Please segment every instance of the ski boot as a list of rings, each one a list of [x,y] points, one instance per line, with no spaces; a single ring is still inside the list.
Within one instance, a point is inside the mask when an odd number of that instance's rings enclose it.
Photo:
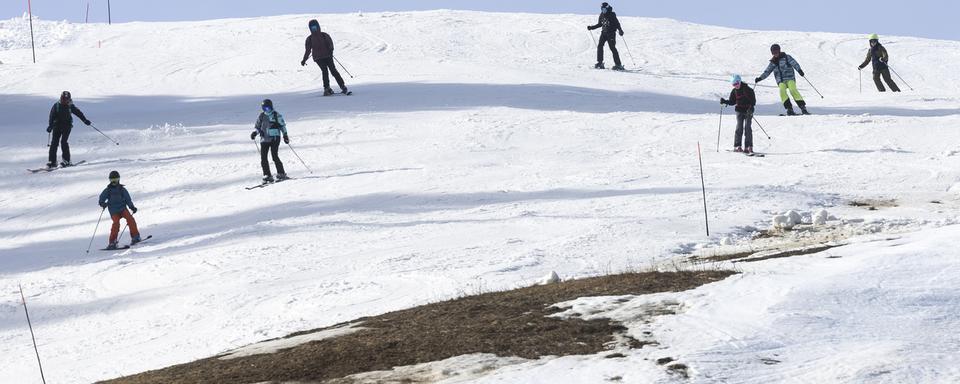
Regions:
[[[794,110],[791,102],[788,98],[788,100],[784,101],[783,105],[786,110],[786,115],[789,116],[793,116],[797,115]]]
[[[262,179],[263,183],[271,183],[275,182],[275,180],[272,175],[265,175]]]
[[[117,243],[115,240],[114,242],[110,242],[106,248],[104,249],[109,250],[116,250],[119,248]]]
[[[801,100],[800,100],[798,101],[797,102],[797,106],[798,105],[803,115],[810,115],[809,111],[806,109],[806,105],[805,101]]]
[[[132,237],[131,240],[131,246],[140,243],[142,240],[140,236],[138,235],[139,236]]]
[[[330,88],[326,88],[324,91],[323,96],[330,96],[334,94],[333,90]]]
[[[599,63],[595,64],[595,67],[593,68],[598,69],[605,69],[604,63],[602,62],[598,62]]]
[[[621,65],[617,65],[611,68],[611,69],[615,71],[625,71],[626,69]]]
[[[340,93],[344,95],[348,95],[352,93],[345,87],[342,87]]]
[[[62,167],[69,167],[74,165],[70,162],[71,161],[66,160],[62,161],[60,163],[61,168]]]
[[[48,169],[57,168],[58,164],[55,162],[48,162],[46,165]]]
[[[287,180],[290,178],[284,173],[279,173],[277,176],[277,182]]]
[[[740,153],[744,152],[744,150],[741,146],[737,146],[736,148],[735,146],[734,152]]]
[[[749,155],[754,153],[753,148],[751,147],[745,147],[743,151],[744,153]]]

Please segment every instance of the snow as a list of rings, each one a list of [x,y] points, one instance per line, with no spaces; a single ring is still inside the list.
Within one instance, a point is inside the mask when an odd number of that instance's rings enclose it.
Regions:
[[[895,67],[917,91],[900,94],[858,93],[856,68],[868,48],[861,34],[747,31],[620,15],[639,71],[626,73],[592,70],[595,49],[583,26],[596,22],[596,15],[543,15],[434,11],[318,16],[337,42],[337,56],[357,78],[345,77],[355,97],[319,98],[319,68],[298,66],[309,15],[169,23],[89,24],[37,21],[38,64],[33,65],[21,18],[0,22],[0,151],[0,356],[0,382],[23,382],[36,377],[35,360],[15,286],[23,282],[48,380],[63,383],[85,383],[213,356],[264,340],[470,293],[532,285],[552,271],[567,279],[671,264],[691,253],[749,246],[775,213],[829,209],[839,220],[786,241],[833,240],[854,235],[902,236],[903,245],[887,249],[878,242],[830,250],[842,259],[792,258],[740,265],[744,275],[674,298],[683,312],[650,325],[668,353],[689,365],[694,378],[741,377],[730,368],[750,353],[781,354],[780,364],[758,367],[767,378],[801,374],[807,366],[824,367],[819,376],[854,382],[889,367],[887,377],[949,382],[957,377],[942,352],[951,346],[949,310],[957,298],[950,288],[951,254],[942,241],[956,223],[960,177],[960,109],[954,63],[960,60],[959,42],[898,37],[884,39]],[[772,41],[796,58],[826,99],[800,84],[814,116],[782,118],[771,80],[759,85],[757,116],[773,139],[757,134],[755,147],[768,155],[757,159],[714,149],[720,97],[729,94],[728,74],[762,72]],[[560,371],[566,382],[596,382],[595,378],[667,378],[662,367],[630,357],[621,360],[594,356],[547,359],[499,368],[480,382],[555,382]],[[136,219],[151,242],[120,253],[84,253],[97,221],[96,199],[111,169],[118,170],[140,209]],[[286,146],[280,154],[294,180],[249,192],[242,188],[259,183],[259,160],[248,138],[262,98],[272,98],[289,123],[291,144],[315,172],[310,175]],[[51,105],[62,90],[72,90],[76,103],[97,126],[122,144],[116,147],[82,124],[71,135],[73,158],[89,164],[38,176],[23,171],[45,163],[46,117]],[[701,142],[712,238],[705,237],[696,143]],[[896,199],[897,205],[872,211],[847,205],[847,201]],[[903,321],[900,338],[872,339],[865,331],[887,331]],[[837,302],[869,310],[862,316],[830,301],[838,291],[853,294]],[[722,145],[727,149],[733,128],[729,114],[723,118]],[[801,340],[788,326],[808,327],[815,337]],[[894,349],[915,365],[916,370],[890,360]],[[106,244],[105,223],[101,223],[94,248]],[[703,333],[703,341],[689,340],[680,331]],[[820,361],[827,350],[843,356]],[[778,334],[744,336],[773,328]],[[828,329],[830,320],[850,335]],[[635,67],[622,47],[625,65]]]
[[[324,330],[291,337],[271,340],[250,345],[228,352],[218,358],[222,360],[227,360],[256,355],[261,354],[270,354],[285,349],[287,349],[311,342],[340,337],[363,330],[364,328],[357,325],[361,324],[349,324]]]

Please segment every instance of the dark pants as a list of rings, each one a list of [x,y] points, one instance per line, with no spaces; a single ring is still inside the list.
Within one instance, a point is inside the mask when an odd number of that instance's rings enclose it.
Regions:
[[[264,176],[270,176],[271,172],[268,160],[268,153],[272,153],[272,159],[277,169],[277,174],[285,174],[283,165],[278,155],[278,151],[280,144],[280,139],[276,138],[273,142],[261,142],[260,155],[261,153],[261,164]]]
[[[71,132],[71,128],[61,129],[63,128],[54,128],[52,132],[52,137],[50,145],[48,159],[50,163],[56,163],[57,158],[58,145],[62,150],[63,160],[68,162],[71,160],[68,140]]]
[[[620,57],[618,51],[616,47],[616,35],[612,33],[610,34],[601,34],[597,50],[597,59],[598,63],[602,63],[604,60],[604,44],[608,44],[613,56],[615,65],[617,66],[621,66],[621,62]]]
[[[735,147],[741,147],[741,143],[743,142],[743,147],[753,147],[752,122],[753,113],[741,113],[737,112],[737,126],[735,134]]]
[[[888,85],[892,92],[900,92],[900,90],[896,83],[893,80],[889,68],[885,68],[880,70],[874,70],[873,74],[873,78],[875,83],[877,87],[880,92],[885,92],[886,90],[881,80],[881,76]]]
[[[330,83],[329,76],[331,72],[337,83],[342,90],[346,90],[346,87],[344,83],[343,79],[337,69],[333,57],[328,58],[316,60],[316,62],[321,69],[322,73],[323,86],[325,90],[330,88]]]

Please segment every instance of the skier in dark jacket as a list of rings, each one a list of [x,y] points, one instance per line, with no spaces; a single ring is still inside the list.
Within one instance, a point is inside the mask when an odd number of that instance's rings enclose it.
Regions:
[[[809,114],[803,96],[799,93],[796,83],[796,73],[803,77],[804,73],[801,67],[793,57],[781,51],[781,47],[777,44],[773,44],[770,49],[773,56],[763,74],[755,79],[755,83],[759,83],[773,73],[778,84],[781,100],[786,110],[786,115],[796,115],[793,109],[793,106],[788,96],[788,89],[804,115]]]
[[[120,177],[119,172],[114,170],[110,172],[109,176],[110,184],[104,189],[99,198],[99,205],[103,208],[109,210],[112,220],[112,225],[107,249],[118,249],[117,244],[121,218],[125,219],[130,229],[131,241],[131,245],[139,243],[141,239],[137,224],[131,213],[135,214],[138,210],[134,204],[125,186],[119,183]]]
[[[756,102],[755,92],[748,85],[743,83],[740,75],[734,75],[731,80],[733,88],[728,99],[720,99],[721,104],[734,106],[737,113],[737,125],[734,142],[735,152],[744,152],[748,154],[753,154],[753,146],[752,123]]]
[[[251,140],[255,140],[258,135],[261,137],[261,144],[260,148],[261,160],[261,165],[264,177],[263,178],[264,183],[275,182],[271,172],[268,160],[268,154],[272,154],[272,158],[277,170],[277,180],[281,181],[288,178],[284,170],[284,167],[278,155],[281,137],[284,143],[290,144],[284,119],[282,115],[274,109],[271,99],[265,99],[262,103],[262,112],[259,116],[255,126],[255,131],[251,133]]]
[[[54,104],[50,111],[47,132],[52,134],[49,150],[47,167],[52,168],[57,167],[57,154],[58,146],[62,148],[62,152],[63,162],[60,164],[65,167],[72,165],[68,140],[73,126],[73,119],[72,115],[76,115],[86,125],[91,125],[91,121],[87,119],[84,115],[73,103],[70,91],[64,91],[61,95],[60,100]]]
[[[865,60],[858,68],[862,71],[868,64],[872,63],[873,69],[873,78],[877,87],[880,92],[887,92],[881,80],[881,76],[889,86],[892,92],[901,92],[898,86],[893,80],[891,76],[890,69],[888,65],[889,57],[887,50],[881,45],[877,34],[871,34],[869,38],[870,49]]]
[[[320,25],[317,20],[312,20],[308,23],[311,33],[306,39],[305,46],[305,52],[300,65],[305,66],[307,60],[311,54],[314,60],[322,71],[324,92],[324,96],[332,95],[333,91],[330,87],[329,75],[331,72],[340,87],[343,94],[348,94],[349,92],[342,78],[335,65],[333,56],[334,48],[334,44],[331,37],[326,33],[321,31]]]
[[[618,31],[620,36],[624,35],[621,25],[612,7],[605,1],[601,6],[601,12],[597,24],[586,27],[591,31],[598,28],[602,28],[597,49],[597,63],[594,68],[600,69],[604,69],[604,44],[608,45],[613,55],[615,66],[611,69],[616,70],[624,70],[620,58],[616,45],[616,34]]]

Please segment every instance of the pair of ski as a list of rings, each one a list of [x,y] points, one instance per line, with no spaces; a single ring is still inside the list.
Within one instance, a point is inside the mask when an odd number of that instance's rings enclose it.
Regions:
[[[354,93],[351,91],[347,91],[346,93],[340,92],[333,93],[329,94],[323,94],[321,95],[325,97],[336,96],[350,96]]]
[[[271,182],[262,182],[261,184],[249,187],[245,187],[246,190],[250,190],[267,187],[267,186],[280,183],[284,181],[292,180],[295,178],[284,178],[286,179],[281,179]]]
[[[739,152],[732,150],[727,150],[727,152],[734,153],[739,153],[744,155],[748,157],[765,157],[765,154],[756,152],[749,152],[751,153],[743,152]]]
[[[146,237],[141,239],[141,241],[136,244],[125,245],[125,246],[114,248],[104,248],[100,250],[102,251],[120,251],[130,249],[132,246],[141,244],[152,238],[152,235],[150,235]]]
[[[62,165],[55,167],[48,167],[33,169],[26,169],[30,172],[36,174],[36,173],[45,172],[49,173],[55,171],[59,169],[68,168],[80,165],[86,163],[85,159],[77,162],[70,165]]]

